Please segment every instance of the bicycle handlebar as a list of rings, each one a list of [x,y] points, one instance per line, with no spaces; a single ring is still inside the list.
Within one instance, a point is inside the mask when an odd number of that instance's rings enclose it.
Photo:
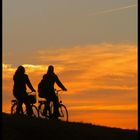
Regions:
[[[55,89],[55,92],[58,93],[62,91],[66,91],[64,90],[59,89],[61,90],[59,90]]]
[[[31,92],[27,92],[29,96],[30,95],[36,95],[37,93],[33,91],[29,91]]]

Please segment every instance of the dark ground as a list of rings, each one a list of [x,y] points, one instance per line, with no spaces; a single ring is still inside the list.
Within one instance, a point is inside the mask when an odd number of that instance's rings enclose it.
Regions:
[[[2,140],[138,140],[138,131],[134,130],[127,130],[116,128],[112,128],[100,126],[97,126],[89,124],[79,123],[69,122],[69,123],[58,121],[50,121],[42,119],[14,116],[7,114],[3,113],[2,116]]]

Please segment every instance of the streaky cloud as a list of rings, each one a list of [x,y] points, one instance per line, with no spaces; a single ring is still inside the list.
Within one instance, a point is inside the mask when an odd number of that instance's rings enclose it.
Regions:
[[[91,12],[90,16],[100,15],[114,12],[124,10],[131,8],[133,8],[137,6],[135,3],[134,5],[130,5],[122,7],[111,9],[101,11],[92,13]]]

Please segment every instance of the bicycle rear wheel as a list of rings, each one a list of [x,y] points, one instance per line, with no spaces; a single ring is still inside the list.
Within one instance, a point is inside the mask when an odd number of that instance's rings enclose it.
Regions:
[[[25,116],[36,117],[36,118],[40,116],[39,115],[38,109],[35,105],[31,104],[30,106],[32,110],[32,115],[30,115],[27,113],[27,109],[25,103],[22,107],[23,109],[23,113]]]
[[[50,119],[53,113],[53,104],[51,101],[48,106],[47,104],[46,106],[46,102],[42,103],[39,105],[39,117],[44,118]],[[45,110],[45,108],[46,108],[46,109]]]
[[[11,108],[11,113],[12,115],[16,114],[17,110],[17,103],[14,103]]]
[[[66,106],[62,104],[60,104],[59,111],[60,114],[59,119],[63,121],[68,121],[68,112]]]
[[[11,110],[11,111],[12,116],[14,114],[23,115],[25,111],[24,112],[23,106],[19,112],[17,112],[18,103],[16,102],[12,105]]]
[[[44,114],[43,113],[45,107],[45,103],[41,103],[38,108],[39,112],[39,117],[42,118],[46,118]]]

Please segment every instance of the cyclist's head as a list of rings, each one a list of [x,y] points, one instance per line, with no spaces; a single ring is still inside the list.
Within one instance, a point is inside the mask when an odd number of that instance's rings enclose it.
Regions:
[[[54,71],[54,67],[51,65],[49,65],[47,73],[53,73]]]
[[[23,66],[19,66],[17,69],[16,73],[23,74],[25,73],[25,68]]]
[[[16,71],[13,78],[14,78],[14,79],[24,75],[25,71],[25,68],[23,66],[19,66]]]

